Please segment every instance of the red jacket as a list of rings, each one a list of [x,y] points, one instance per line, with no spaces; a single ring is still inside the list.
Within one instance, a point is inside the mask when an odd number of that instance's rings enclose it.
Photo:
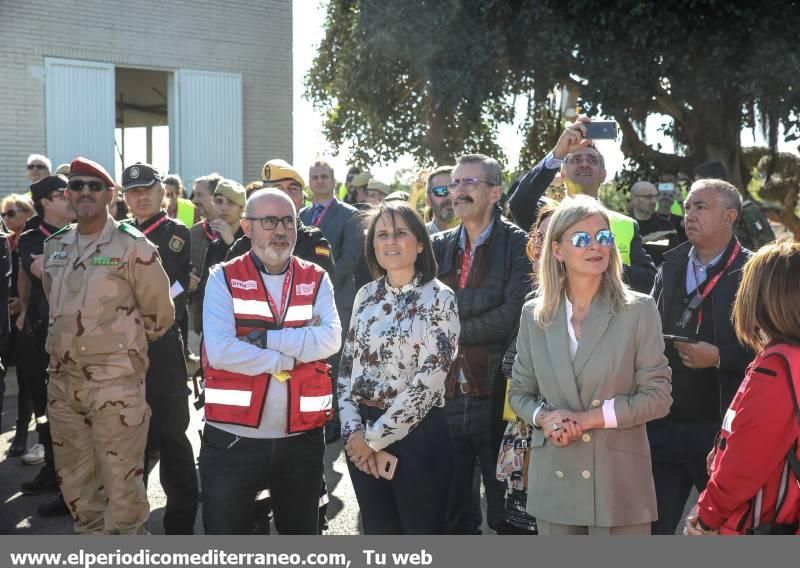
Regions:
[[[279,329],[285,327],[302,327],[312,319],[313,306],[325,272],[317,265],[292,257],[286,278],[284,291],[288,296],[283,322],[276,321],[262,278],[249,253],[223,264],[224,275],[233,299],[236,335],[242,337],[253,331]],[[271,376],[266,373],[254,376],[230,372],[212,367],[203,353],[205,392],[205,416],[209,421],[256,427],[260,424]],[[309,363],[298,363],[290,373],[288,393],[287,433],[296,433],[322,426],[332,415],[332,383],[328,374],[329,365],[322,360]],[[274,298],[275,309],[280,310],[281,298]]]
[[[721,435],[713,462],[710,481],[698,500],[699,519],[705,526],[719,530],[721,534],[745,534],[748,529],[772,523],[791,524],[800,520],[800,482],[788,466],[787,453],[800,439],[800,420],[796,413],[796,397],[800,390],[800,346],[779,344],[771,346],[757,356],[748,369],[747,374],[723,420]]]

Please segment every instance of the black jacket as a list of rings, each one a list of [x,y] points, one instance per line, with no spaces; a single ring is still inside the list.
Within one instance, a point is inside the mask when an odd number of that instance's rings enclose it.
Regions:
[[[509,199],[509,207],[514,219],[523,229],[528,230],[534,222],[538,213],[539,201],[559,170],[546,168],[543,159],[521,179],[516,189]],[[630,254],[631,266],[624,266],[624,275],[631,288],[639,292],[647,294],[651,290],[656,270],[654,264],[644,248],[639,230],[638,223],[635,223],[634,235],[630,245]]]
[[[714,343],[720,351],[720,366],[716,372],[719,385],[720,417],[725,413],[745,375],[746,369],[754,357],[754,353],[737,341],[731,320],[732,306],[740,281],[744,264],[752,256],[752,252],[743,248],[729,268],[725,270],[710,295],[712,313]],[[685,289],[685,277],[691,243],[687,242],[664,254],[664,262],[658,272],[651,295],[655,298],[659,312],[662,318],[662,330],[672,329],[673,322],[665,320],[665,315],[681,311],[673,302],[680,302],[683,295],[675,292]],[[670,363],[673,368],[673,383],[677,380],[680,373],[687,371],[677,359],[671,358]],[[719,262],[725,263],[735,243],[734,238]]]
[[[503,356],[518,328],[521,310],[526,295],[531,289],[531,264],[526,254],[527,234],[517,226],[497,214],[489,243],[489,264],[483,288],[468,288],[455,290],[461,327],[459,345],[486,344],[489,348],[488,379],[493,382],[500,368]],[[456,228],[432,235],[433,250],[438,264],[439,277],[459,269],[453,264],[459,244],[461,229],[461,224]]]
[[[301,259],[315,263],[325,270],[332,279],[334,274],[334,263],[330,245],[319,228],[306,226],[297,218],[297,239],[293,255]],[[234,242],[226,256],[225,261],[235,258],[250,251],[251,243],[250,238],[245,235]]]

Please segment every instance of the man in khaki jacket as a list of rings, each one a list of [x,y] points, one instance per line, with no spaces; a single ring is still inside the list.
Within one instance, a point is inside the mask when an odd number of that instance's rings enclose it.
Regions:
[[[69,225],[45,241],[43,283],[50,305],[47,349],[49,356],[48,414],[52,433],[56,472],[64,498],[81,533],[142,534],[150,511],[143,481],[143,461],[150,414],[145,398],[144,378],[148,365],[148,342],[160,337],[173,324],[175,313],[169,290],[169,282],[155,247],[134,227],[116,222],[108,213],[108,206],[114,198],[114,181],[101,165],[81,157],[71,163],[68,198],[77,216],[78,225]]]

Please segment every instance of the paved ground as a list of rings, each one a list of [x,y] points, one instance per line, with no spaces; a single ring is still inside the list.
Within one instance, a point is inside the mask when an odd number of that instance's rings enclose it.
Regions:
[[[37,517],[35,511],[38,506],[51,500],[55,494],[31,497],[18,492],[20,483],[34,477],[41,466],[25,466],[19,458],[7,458],[6,453],[13,438],[17,411],[16,378],[12,367],[6,378],[7,389],[2,416],[2,431],[0,435],[0,534],[72,534],[72,522],[68,516],[46,519]],[[358,516],[358,507],[346,467],[342,442],[327,446],[325,457],[326,478],[331,496],[328,508],[329,534],[360,534],[360,524]],[[148,524],[149,530],[156,535],[164,532],[161,523],[165,498],[160,486],[157,466],[150,477],[148,493],[152,513]],[[192,421],[188,435],[198,456],[200,443],[198,432],[201,428],[201,413],[192,408]],[[28,446],[35,444],[37,436],[31,424]],[[202,533],[201,517],[198,513],[196,532]]]

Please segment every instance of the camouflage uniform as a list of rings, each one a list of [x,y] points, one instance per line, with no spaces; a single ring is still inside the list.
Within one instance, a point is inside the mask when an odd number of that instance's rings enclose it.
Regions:
[[[748,199],[743,201],[742,212],[741,217],[735,228],[735,232],[736,236],[744,248],[754,251],[756,251],[761,247],[776,240],[776,237],[770,225],[769,221],[757,203]]]
[[[143,479],[143,460],[151,411],[145,400],[145,376],[148,365],[148,342],[162,335],[173,324],[175,313],[169,290],[169,282],[155,247],[135,228],[115,221],[109,217],[98,238],[81,250],[76,225],[67,226],[45,242],[43,284],[50,303],[47,350],[50,355],[48,395],[48,414],[51,426],[57,477],[65,500],[82,533],[142,534],[150,511]]]

